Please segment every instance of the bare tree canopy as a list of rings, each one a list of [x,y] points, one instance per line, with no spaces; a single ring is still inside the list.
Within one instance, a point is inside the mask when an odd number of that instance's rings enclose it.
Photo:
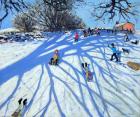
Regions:
[[[48,4],[46,5],[51,6],[59,11],[66,10],[71,10],[73,7],[73,5],[76,1],[77,2],[81,3],[85,1],[83,0],[43,0],[45,4]]]
[[[31,6],[29,11],[27,12],[29,12],[29,16],[33,18],[37,23],[38,21],[38,26],[42,28],[42,26],[44,30],[56,31],[64,29],[68,29],[81,28],[85,26],[85,25],[82,20],[83,19],[81,19],[73,14],[72,14],[70,9],[68,9],[72,6],[67,6],[67,9],[65,5],[65,9],[63,4],[63,3],[59,4],[59,9],[58,11],[58,7],[54,7],[55,5],[56,4],[52,5],[54,4],[42,3],[41,1],[39,2],[38,2],[32,6]],[[69,4],[67,3],[63,2],[65,3],[64,4]]]
[[[50,25],[51,28],[56,27],[61,27],[58,25],[59,20],[62,18],[62,14],[72,10],[76,2],[79,3],[83,3],[87,0],[38,0],[37,4],[32,5],[34,6],[30,15],[34,18],[33,19],[38,21],[39,18],[39,24],[40,22],[43,26],[44,25],[44,21],[46,21],[45,24]],[[107,19],[111,20],[115,19],[115,17],[119,18],[118,20],[122,18],[126,20],[128,19],[135,18],[136,18],[138,14],[138,9],[137,11],[136,5],[128,0],[101,0],[103,1],[99,4],[95,5],[94,4],[92,8],[94,9],[92,13],[93,16],[98,20],[103,19]],[[18,11],[22,11],[24,8],[28,8],[27,11],[31,10],[27,4],[27,2],[25,5],[25,0],[0,0],[0,23],[7,17],[10,12]],[[57,17],[59,16],[60,18],[58,19]],[[91,4],[90,5],[91,7]]]
[[[99,4],[94,7],[93,16],[95,16],[97,20],[103,19],[107,19],[111,20],[115,18],[117,16],[118,18],[122,18],[126,20],[132,16],[134,17],[138,15],[138,9],[137,11],[135,7],[137,6],[133,3],[129,2],[129,0],[110,0],[107,2],[106,2],[103,0],[103,2]]]
[[[21,31],[26,32],[31,32],[35,29],[36,21],[33,20],[32,17],[29,17],[29,13],[21,13],[17,15],[16,16],[13,22],[14,26]]]
[[[18,11],[22,10],[22,9],[27,7],[24,1],[25,0],[0,0],[0,15],[1,13],[0,18],[0,22],[1,22],[7,17],[9,13],[14,11]]]
[[[53,7],[53,8],[58,10],[59,11],[70,9],[71,9],[72,4],[72,0],[43,0],[45,4],[47,4],[49,6]]]

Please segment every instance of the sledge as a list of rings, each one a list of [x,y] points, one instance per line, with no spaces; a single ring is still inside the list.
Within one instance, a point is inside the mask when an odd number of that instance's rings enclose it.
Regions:
[[[53,59],[52,57],[49,63],[49,65],[53,65],[58,66],[59,59],[58,59],[56,64],[55,65],[52,61],[54,60]]]
[[[10,116],[15,117],[21,117],[21,112],[20,111],[16,112],[16,111]]]
[[[58,64],[52,64],[50,62],[48,63],[49,65],[58,66]]]
[[[49,64],[52,65],[58,65],[59,61],[59,54],[57,48],[54,52],[54,54],[52,58],[50,59]]]
[[[89,69],[88,74],[88,78],[86,78],[86,81],[89,82],[93,81],[93,74]],[[84,76],[86,77],[87,74],[86,73],[85,64],[86,65],[86,67],[88,67],[86,62],[84,65],[84,63],[83,63],[81,64]]]
[[[23,100],[23,107],[21,104],[22,99],[21,97],[18,101],[19,105],[17,109],[13,112],[11,116],[14,117],[22,117],[22,113],[24,109],[27,104],[27,98]]]
[[[11,116],[14,117],[21,117],[22,106],[20,104],[19,107],[13,112]]]

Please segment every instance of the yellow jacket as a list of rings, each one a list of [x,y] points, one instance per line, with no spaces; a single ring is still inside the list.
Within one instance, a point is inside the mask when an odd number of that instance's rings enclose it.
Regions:
[[[53,58],[55,59],[53,60],[57,60],[58,59],[58,55],[56,54],[54,54]]]

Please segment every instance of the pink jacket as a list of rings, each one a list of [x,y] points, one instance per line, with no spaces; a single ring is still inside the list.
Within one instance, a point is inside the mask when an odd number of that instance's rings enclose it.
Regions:
[[[75,34],[75,39],[78,39],[79,37],[78,33]]]

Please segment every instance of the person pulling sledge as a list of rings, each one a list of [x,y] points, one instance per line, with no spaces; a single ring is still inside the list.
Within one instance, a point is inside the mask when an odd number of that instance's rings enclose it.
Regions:
[[[117,52],[118,52],[113,42],[110,47],[110,45],[107,46],[112,50],[113,54],[111,55],[111,59],[110,59],[112,62],[114,56],[116,60],[116,62],[120,61],[118,59]]]

